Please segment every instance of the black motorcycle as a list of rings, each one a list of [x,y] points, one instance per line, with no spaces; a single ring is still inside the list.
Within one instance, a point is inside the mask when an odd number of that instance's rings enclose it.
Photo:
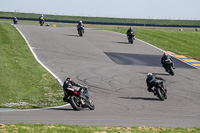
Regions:
[[[153,88],[154,92],[155,95],[162,101],[165,99],[167,99],[167,91],[166,87],[165,82],[164,80],[158,80],[155,87]]]
[[[128,37],[128,43],[134,44],[133,43],[133,42],[135,39],[135,35],[132,31],[131,33],[129,33],[127,37]]]
[[[67,88],[68,89],[64,90],[64,94],[65,92],[68,96],[69,94],[69,96],[66,101],[66,102],[70,103],[70,104],[74,110],[78,111],[82,109],[83,108],[89,108],[90,110],[94,110],[95,108],[93,101],[89,98],[88,88],[86,87],[80,87],[79,90],[75,89]]]
[[[82,37],[84,32],[84,28],[85,27],[81,26],[78,28],[78,32],[79,36],[81,36]]]
[[[166,71],[167,72],[173,76],[174,75],[173,66],[172,68],[173,64],[173,63],[170,59],[166,59],[168,60],[165,60],[164,65],[164,67]]]
[[[14,24],[18,24],[18,19],[16,18],[14,18],[13,21]]]
[[[44,19],[41,19],[40,22],[40,26],[43,26],[44,24]]]

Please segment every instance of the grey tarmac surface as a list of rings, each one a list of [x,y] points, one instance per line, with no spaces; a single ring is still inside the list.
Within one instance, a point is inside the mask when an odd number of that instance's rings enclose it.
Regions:
[[[84,109],[80,111],[75,111],[69,106],[58,108],[53,108],[37,110],[0,112],[0,123],[44,123],[53,124],[58,123],[72,125],[88,125],[111,126],[143,126],[166,127],[200,127],[200,71],[174,58],[175,66],[175,76],[169,76],[161,66],[160,61],[163,52],[144,43],[136,39],[134,44],[128,44],[126,36],[121,34],[105,31],[90,29],[85,29],[85,33],[83,37],[79,37],[75,28],[60,28],[33,26],[27,26],[17,25],[21,32],[23,33],[41,62],[45,65],[63,81],[68,76],[72,77],[74,81],[88,86],[90,91],[90,95],[94,102],[96,107],[94,111],[88,109]],[[168,91],[168,100],[161,101],[151,93],[147,91],[146,81],[146,73],[151,72],[158,76],[160,76],[166,80],[166,84]]]

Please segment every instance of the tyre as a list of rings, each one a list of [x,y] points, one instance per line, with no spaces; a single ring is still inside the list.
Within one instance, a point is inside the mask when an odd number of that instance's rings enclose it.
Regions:
[[[90,110],[94,110],[95,108],[94,103],[90,98],[89,100],[89,105],[88,106]]]
[[[79,32],[79,36],[83,37],[81,36],[83,36],[83,31],[81,29]]]
[[[133,40],[131,40],[131,44],[133,44]]]
[[[157,87],[156,92],[158,97],[162,102],[165,98],[164,93],[162,89],[158,88]]]
[[[73,95],[70,97],[70,103],[73,109],[77,111],[81,110],[82,106],[81,102],[80,102],[79,98]]]
[[[171,66],[169,66],[169,73],[173,76],[174,76],[174,72]]]

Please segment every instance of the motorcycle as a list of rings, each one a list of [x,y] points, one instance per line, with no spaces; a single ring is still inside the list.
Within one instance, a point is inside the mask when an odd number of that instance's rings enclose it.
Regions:
[[[78,32],[79,36],[81,36],[82,37],[84,32],[84,28],[85,27],[81,26],[78,28]]]
[[[167,99],[167,91],[166,87],[165,82],[164,80],[159,80],[159,82],[157,82],[157,83],[153,90],[154,90],[154,94],[157,95],[158,98],[162,101],[165,99]]]
[[[40,21],[40,25],[43,26],[44,22],[44,19],[41,19]]]
[[[135,34],[132,32],[128,34],[128,43],[129,43],[133,44],[133,40],[135,40]]]
[[[93,101],[89,98],[88,88],[86,87],[80,87],[79,90],[77,89],[66,88],[68,89],[63,92],[69,95],[67,99],[66,98],[66,102],[70,103],[70,104],[74,110],[78,111],[82,109],[83,108],[89,108],[90,110],[94,110],[95,108]]]
[[[14,18],[13,22],[14,24],[18,24],[18,22],[17,18]]]
[[[165,60],[164,64],[165,62],[164,67],[166,71],[167,72],[173,76],[174,74],[173,67],[172,66],[173,62],[169,59]]]

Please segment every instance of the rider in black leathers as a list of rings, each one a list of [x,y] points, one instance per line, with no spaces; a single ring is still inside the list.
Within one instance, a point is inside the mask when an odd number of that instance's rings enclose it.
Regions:
[[[164,68],[166,67],[165,65],[166,63],[164,62],[168,59],[170,59],[172,62],[172,66],[174,70],[175,68],[172,58],[165,52],[162,57],[161,59],[161,63]]]
[[[15,24],[19,23],[18,22],[18,21],[17,17],[14,17],[13,22]]]
[[[146,89],[150,92],[153,92],[155,96],[156,94],[156,93],[152,88],[156,86],[157,84],[162,83],[158,80],[162,80],[165,81],[163,78],[159,77],[156,76],[151,73],[148,73],[147,76],[146,80],[147,86],[148,88]]]
[[[66,93],[66,89],[69,88],[74,90],[76,89],[72,86],[83,87],[81,84],[78,84],[73,81],[72,82],[72,78],[68,78],[64,81],[63,85],[64,95],[63,101],[66,101],[69,95]]]
[[[39,22],[41,25],[42,21],[44,21],[44,15],[42,14],[39,18]]]
[[[127,37],[129,37],[129,35],[132,31],[134,34],[134,31],[132,27],[130,27],[127,31],[126,35],[127,33]],[[134,38],[135,40],[135,35]]]
[[[83,29],[83,34],[84,32],[84,25],[82,21],[79,21],[79,22],[77,26],[77,31],[79,31],[79,29],[82,25]]]

